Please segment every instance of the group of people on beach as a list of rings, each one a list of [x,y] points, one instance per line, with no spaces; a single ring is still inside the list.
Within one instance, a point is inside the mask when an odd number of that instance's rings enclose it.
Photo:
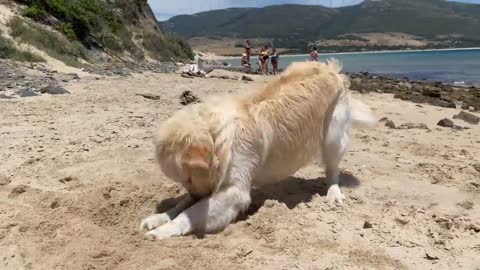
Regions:
[[[272,74],[276,75],[278,72],[279,52],[272,46],[266,45],[260,49],[258,57],[258,72],[261,74],[269,74],[269,61],[272,66]],[[242,66],[246,65],[250,66],[250,59],[253,47],[251,45],[250,41],[246,40],[244,51],[241,62]]]
[[[260,49],[258,57],[258,72],[261,74],[269,74],[269,59],[273,69],[271,73],[275,75],[278,74],[279,54],[277,50],[273,45],[271,46],[266,45]],[[244,53],[242,54],[241,65],[251,67],[250,60],[252,52],[253,47],[251,45],[250,40],[246,40],[244,48]],[[319,56],[317,48],[313,46],[310,56],[310,61],[318,61],[318,56]]]

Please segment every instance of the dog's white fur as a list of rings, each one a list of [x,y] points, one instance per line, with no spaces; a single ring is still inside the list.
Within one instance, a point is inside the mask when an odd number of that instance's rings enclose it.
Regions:
[[[320,159],[326,168],[326,177],[329,183],[326,199],[329,203],[341,203],[345,198],[339,187],[339,170],[338,165],[349,143],[349,130],[351,126],[372,127],[375,122],[369,108],[349,95],[349,79],[340,73],[341,65],[334,60],[326,63],[312,62],[292,64],[281,76],[264,88],[252,94],[215,98],[200,104],[191,105],[177,112],[162,124],[155,137],[156,154],[162,169],[166,176],[183,185],[189,192],[190,196],[166,213],[153,215],[143,220],[140,228],[149,230],[147,236],[151,239],[159,239],[199,232],[208,233],[221,230],[234,220],[240,212],[247,209],[251,201],[250,194],[252,186],[260,186],[284,179],[291,175],[314,159]]]

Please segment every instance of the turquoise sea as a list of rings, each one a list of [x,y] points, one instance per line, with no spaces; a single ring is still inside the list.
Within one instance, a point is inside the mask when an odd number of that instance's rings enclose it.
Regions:
[[[344,72],[367,72],[374,74],[400,78],[406,77],[410,79],[417,80],[439,81],[447,83],[468,84],[480,84],[480,49],[473,49],[469,50],[448,50],[414,51],[379,52],[357,53],[333,54],[322,54],[319,59],[324,60],[332,57],[339,59],[342,63]],[[303,61],[309,59],[309,55],[281,56],[280,61],[280,68],[284,68],[292,62]],[[240,65],[240,59],[229,59],[224,61],[235,65]],[[254,69],[258,65],[253,61],[257,59],[253,56],[251,60]]]

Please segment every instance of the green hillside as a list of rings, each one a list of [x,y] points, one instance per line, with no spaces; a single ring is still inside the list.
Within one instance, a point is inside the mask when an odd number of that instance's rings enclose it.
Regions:
[[[43,45],[48,49],[52,46],[57,46],[54,41],[51,45],[45,44],[46,35],[34,35],[40,31],[49,32],[40,26],[45,25],[56,30],[71,42],[79,44],[86,49],[99,49],[119,58],[137,60],[142,60],[148,57],[160,60],[175,58],[193,58],[193,54],[188,44],[184,41],[174,36],[163,34],[146,0],[110,0],[106,1],[100,0],[14,0],[21,5],[20,15],[32,19],[40,24],[36,25],[17,17],[10,25],[14,34],[21,28],[23,35],[14,35],[22,41],[36,45]],[[86,55],[75,54],[76,57],[86,58]],[[56,38],[59,42],[62,38]]]

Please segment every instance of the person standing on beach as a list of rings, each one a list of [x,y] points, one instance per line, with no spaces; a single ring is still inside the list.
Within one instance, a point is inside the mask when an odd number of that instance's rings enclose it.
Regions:
[[[273,74],[275,75],[278,74],[278,67],[279,55],[276,49],[277,48],[272,48],[271,58],[271,62],[273,70]]]
[[[249,66],[250,64],[247,59],[247,54],[245,53],[242,54],[241,62],[241,66],[245,66],[247,65]]]
[[[260,70],[261,74],[267,74],[268,76],[268,63],[269,58],[268,47],[266,46],[262,48],[259,54],[260,66]]]
[[[311,61],[317,61],[318,63],[318,54],[317,47],[313,47],[313,48],[310,54],[311,58]]]
[[[246,60],[249,64],[250,62],[251,50],[251,48],[252,50],[251,45],[249,40],[246,40],[246,43],[244,48],[244,52],[246,55]]]
[[[263,67],[262,58],[262,50],[260,50],[258,57],[257,66],[258,64],[258,73],[261,74],[262,72]]]
[[[268,45],[266,45],[264,49],[265,54],[264,55],[264,61],[265,69],[264,67],[266,75],[270,74],[269,73],[269,64],[270,60],[269,62],[270,56],[270,49]]]

